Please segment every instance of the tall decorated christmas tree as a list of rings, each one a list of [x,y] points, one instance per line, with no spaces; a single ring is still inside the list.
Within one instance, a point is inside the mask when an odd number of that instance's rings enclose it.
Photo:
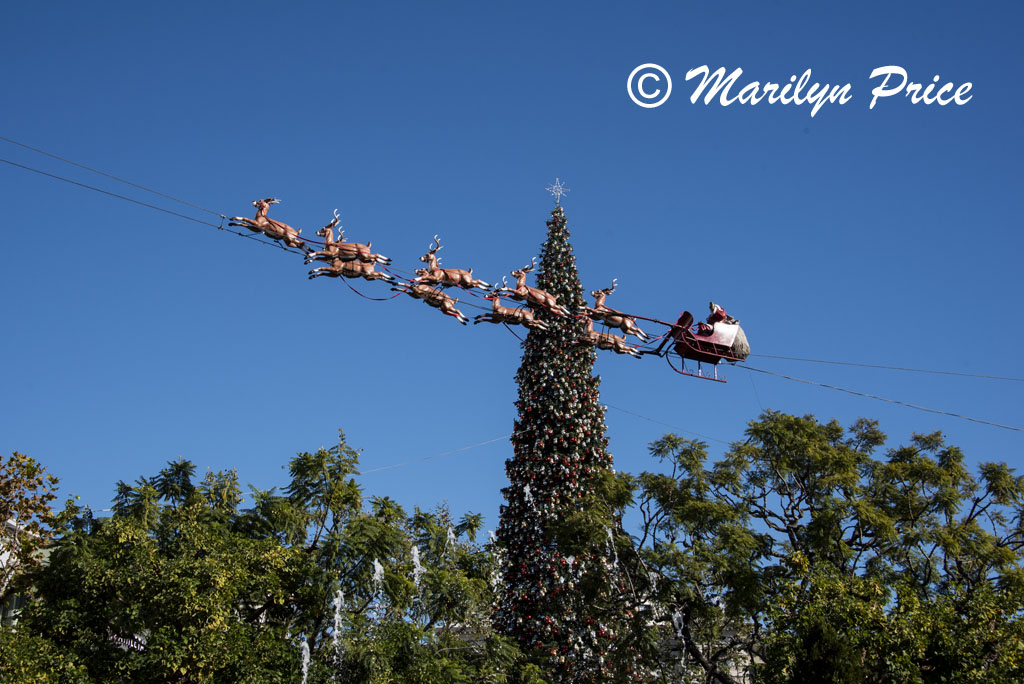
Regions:
[[[507,503],[502,507],[498,538],[505,551],[504,594],[495,619],[498,628],[519,642],[554,682],[600,682],[617,680],[630,667],[617,648],[615,601],[621,582],[612,529],[617,527],[609,512],[594,511],[594,490],[611,473],[612,457],[607,448],[603,407],[599,406],[599,378],[593,375],[595,350],[577,342],[585,327],[583,294],[560,196],[566,190],[557,182],[550,189],[557,199],[541,251],[536,287],[554,296],[571,314],[559,315],[535,308],[535,315],[549,325],[547,330],[532,329],[523,343],[522,363],[515,377],[519,386],[512,458],[505,463],[510,485],[502,490]]]

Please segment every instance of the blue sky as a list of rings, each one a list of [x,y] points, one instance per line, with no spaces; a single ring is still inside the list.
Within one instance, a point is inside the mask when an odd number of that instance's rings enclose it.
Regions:
[[[443,10],[416,3],[182,3],[8,7],[0,30],[5,86],[1,134],[230,216],[251,215],[254,198],[279,196],[271,216],[312,233],[339,208],[349,240],[368,241],[408,272],[439,233],[444,263],[495,281],[537,255],[553,200],[543,188],[559,176],[571,190],[564,203],[585,289],[619,285],[608,305],[664,320],[687,308],[702,315],[712,298],[741,320],[755,353],[1024,378],[1019,275],[1022,130],[1020,3],[902,3],[732,3],[445,3]],[[62,489],[96,508],[108,507],[115,480],[154,474],[168,459],[188,458],[202,471],[237,467],[242,480],[265,488],[286,481],[281,467],[293,453],[331,444],[341,427],[370,470],[486,442],[472,449],[364,475],[367,492],[425,508],[446,500],[455,512],[478,511],[495,527],[509,443],[514,410],[518,341],[500,326],[463,326],[412,299],[367,302],[335,280],[308,281],[299,257],[0,163],[7,238],[1,251],[0,448],[30,453],[62,479]],[[672,426],[706,438],[717,455],[765,408],[840,420],[876,417],[895,446],[913,433],[941,430],[974,461],[1001,459],[1020,469],[1023,434],[733,368],[725,385],[678,377],[658,358],[635,360],[602,352],[597,365],[617,469],[635,472],[654,467],[645,446]],[[1022,428],[1022,383],[803,363],[752,356],[749,366]],[[686,71],[702,65],[744,70],[742,80],[787,82],[810,68],[815,82],[851,83],[852,101],[824,106],[812,119],[809,106],[690,104]],[[917,82],[971,82],[973,99],[964,106],[915,105],[897,95],[868,108],[873,68],[899,64]],[[207,220],[204,214],[0,141],[0,157]],[[636,106],[624,92],[628,73],[647,61],[661,65],[673,76],[673,96],[656,110]],[[380,282],[356,286],[370,297],[390,294]]]

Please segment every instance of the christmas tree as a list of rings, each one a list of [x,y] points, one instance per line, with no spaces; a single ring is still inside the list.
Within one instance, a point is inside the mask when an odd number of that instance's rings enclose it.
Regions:
[[[612,527],[618,528],[607,511],[593,513],[593,493],[602,477],[611,474],[612,457],[607,448],[603,408],[599,404],[599,378],[594,376],[595,349],[577,342],[585,328],[583,292],[572,251],[564,211],[558,203],[547,222],[548,234],[541,253],[536,287],[558,297],[558,304],[567,308],[571,315],[560,315],[538,308],[534,312],[549,325],[549,330],[531,330],[523,343],[522,363],[515,378],[519,386],[518,415],[512,438],[514,456],[505,463],[510,484],[505,489],[498,538],[505,551],[504,592],[495,620],[497,627],[513,638],[544,668],[552,682],[596,682],[617,680],[623,669],[634,670],[616,651],[616,597],[621,582]],[[556,183],[556,198],[565,191]],[[571,520],[590,523],[573,526]]]

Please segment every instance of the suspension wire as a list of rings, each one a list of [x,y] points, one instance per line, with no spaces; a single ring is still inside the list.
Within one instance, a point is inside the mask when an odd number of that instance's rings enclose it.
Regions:
[[[288,252],[305,255],[302,251],[287,247],[279,242],[262,240],[256,235],[233,230],[223,226],[225,215],[148,188],[13,140],[0,135],[0,139],[62,161],[209,213],[223,219],[220,225],[205,221],[155,205],[12,161],[1,157],[0,162],[28,171],[193,222],[225,231],[267,246],[276,247]],[[973,422],[1014,431],[1024,432],[1024,428],[1015,427],[951,412],[935,409],[826,384],[797,378],[744,365],[740,367],[753,372],[758,372],[805,384],[823,387],[855,395],[904,406],[927,412],[954,417]],[[909,368],[769,355],[755,355],[758,357],[873,368],[1023,382],[1024,378],[984,375],[945,371]],[[637,315],[625,314],[632,317],[673,326],[662,321]],[[468,302],[462,303],[482,309],[488,308]],[[694,434],[716,441],[723,441],[690,431]],[[636,414],[631,414],[657,423],[661,422]],[[627,413],[632,412],[609,406]],[[668,427],[680,428],[663,423]]]
[[[398,468],[415,463],[421,462],[444,456],[466,451],[499,441],[509,439],[513,436],[509,434],[503,436],[484,441],[479,443],[431,455],[394,464],[361,471],[361,475]]]
[[[467,306],[481,310],[489,312],[493,309],[489,306],[484,306],[461,298],[457,301],[461,305]]]
[[[609,404],[604,404],[609,408],[658,424],[703,438],[704,439],[728,445],[732,443],[713,437],[709,436],[687,429],[686,429],[658,420]]]
[[[748,374],[753,392],[756,399],[762,412],[766,411],[760,399],[756,386],[754,382],[754,377],[752,374]]]
[[[255,234],[241,232],[224,226],[223,221],[220,225],[199,219],[155,205],[61,176],[15,162],[1,157],[0,162],[96,192],[199,224],[219,229],[264,245],[279,248],[285,251],[305,256],[304,252],[287,246],[277,241],[270,241],[262,240]],[[363,294],[349,284],[346,279],[342,279],[346,285],[360,296],[373,301],[387,301],[396,297],[401,293],[382,299],[373,298]],[[181,202],[208,212],[223,219],[228,218],[224,215],[186,202]],[[489,307],[484,307],[463,299],[462,304],[483,310],[489,310]],[[53,155],[49,155],[77,166],[83,166]],[[104,175],[109,175],[84,166],[82,167]],[[317,244],[323,244],[316,241],[303,239],[304,242],[313,242]],[[126,181],[115,178],[130,185],[137,185]],[[9,140],[1,135],[0,140]],[[170,199],[176,198],[164,195]],[[136,186],[145,189],[149,190],[141,186]]]
[[[851,390],[827,384],[797,378],[774,372],[743,365],[738,367],[749,371],[762,373],[805,384],[827,388],[855,395],[900,405],[927,412],[958,418],[969,421],[1019,432],[1024,432],[1024,428],[1016,427],[971,417],[956,413],[921,406],[897,400],[886,398],[871,394]]]
[[[1,140],[136,188],[205,212],[223,219],[228,218],[223,214],[134,182],[7,137],[0,135]],[[757,357],[817,363],[902,371],[1020,382],[1024,382],[1024,378],[958,372],[860,363],[763,354],[750,354]],[[176,216],[215,227],[221,227],[152,205],[35,169],[4,159],[0,160],[8,164],[67,182]],[[253,235],[228,230],[232,233],[262,242]],[[634,318],[662,323],[661,321],[636,315],[624,314]],[[324,244],[314,239],[303,239],[314,244]],[[276,243],[266,243],[280,245]]]
[[[240,232],[227,227],[199,219],[106,190],[24,165],[0,157],[1,162],[57,180],[74,185],[157,211],[231,233],[267,246],[280,248],[293,253],[302,254],[302,252],[287,247],[277,242],[270,242],[260,239],[257,235]]]
[[[416,274],[402,269],[396,268],[391,268],[384,266],[383,268],[388,272],[409,282],[411,282],[417,277]]]
[[[410,285],[414,284],[417,275],[401,269],[382,266],[383,270],[403,280]],[[492,307],[476,304],[460,296],[456,303],[486,311],[490,311]],[[445,293],[445,290],[452,286],[443,284],[433,285],[435,284],[422,283]],[[457,288],[460,292],[479,298],[484,298],[471,289]]]
[[[813,359],[806,358],[760,354],[753,354],[749,356],[786,360],[838,365],[861,367],[912,372],[936,374],[1019,382],[1024,382],[1024,378],[966,373],[949,371],[880,365],[841,361]]]
[[[145,191],[222,218],[227,218],[222,214],[153,189],[118,177],[108,173],[65,158],[15,140],[0,135],[0,140],[2,140],[60,161],[92,172],[108,178]]]
[[[110,196],[142,206],[160,211],[168,214],[204,225],[219,228],[219,225],[205,221],[186,215],[115,193],[103,189],[24,165],[2,158],[0,158],[0,162],[68,183]],[[222,216],[220,213],[215,215]]]
[[[358,475],[362,475],[399,468],[412,464],[462,452],[470,450],[493,443],[512,438],[511,434],[506,435],[463,447],[426,456],[372,469],[359,471]],[[98,509],[85,506],[94,512],[112,512],[110,508],[102,509]],[[244,500],[246,495],[242,495]]]
[[[869,364],[852,362],[814,359],[799,357],[759,354],[751,354],[750,356],[756,357],[817,363],[881,369],[955,376],[1016,382],[1024,382],[1024,378],[937,370]],[[627,317],[651,322],[673,328],[676,324],[628,312],[619,312],[619,314]]]
[[[388,265],[381,265],[381,269],[394,276],[399,279],[411,284],[412,280],[405,276],[401,275],[402,271],[399,269],[392,270]],[[394,271],[398,271],[397,273]]]

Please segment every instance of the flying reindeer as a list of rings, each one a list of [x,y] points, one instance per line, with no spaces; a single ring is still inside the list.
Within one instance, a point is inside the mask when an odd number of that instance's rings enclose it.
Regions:
[[[613,351],[619,354],[628,354],[636,358],[641,358],[640,352],[634,347],[629,346],[624,337],[608,333],[594,332],[594,321],[588,318],[585,331],[576,341],[577,344],[594,346],[600,349]]]
[[[430,306],[438,309],[443,313],[454,317],[464,325],[468,323],[468,318],[454,306],[458,301],[440,290],[421,283],[412,283],[408,284],[403,283],[390,288],[394,291],[403,292],[414,298],[422,300]]]
[[[255,218],[251,219],[244,217],[232,217],[229,221],[230,226],[245,227],[252,231],[261,233],[273,239],[282,241],[289,247],[300,249],[308,253],[310,250],[299,237],[301,229],[297,230],[283,223],[269,219],[267,215],[270,205],[280,203],[280,199],[272,198],[266,198],[261,200],[253,201],[252,204],[257,210]]]
[[[315,260],[330,262],[338,258],[344,261],[360,261],[370,263],[390,264],[392,260],[382,255],[371,253],[371,243],[363,244],[344,241],[344,231],[340,229],[338,241],[334,240],[333,228],[340,225],[340,217],[336,208],[333,220],[323,228],[317,231],[317,235],[324,238],[324,246],[322,250],[309,253],[306,258],[306,265]]]
[[[485,291],[491,287],[487,282],[473,278],[472,268],[468,270],[458,269],[443,269],[439,267],[440,260],[436,254],[442,247],[437,235],[433,237],[434,243],[429,249],[428,253],[420,257],[419,261],[427,263],[427,268],[415,270],[417,277],[412,281],[429,285],[450,286],[455,286],[466,289],[477,288]]]
[[[569,315],[569,311],[565,307],[558,304],[557,297],[539,289],[530,287],[525,284],[527,273],[533,270],[536,265],[536,260],[535,256],[529,265],[510,274],[517,278],[516,288],[502,287],[499,292],[507,292],[512,299],[524,301],[533,306],[543,308],[556,315]]]
[[[602,321],[610,327],[617,328],[626,334],[634,335],[644,341],[650,340],[650,336],[640,329],[636,324],[635,318],[629,317],[616,310],[604,305],[605,298],[615,291],[618,279],[614,279],[611,287],[590,292],[595,298],[594,308],[586,308],[588,316],[595,321]]]
[[[474,325],[483,322],[493,323],[522,324],[528,329],[549,330],[549,326],[544,322],[536,319],[532,311],[527,308],[508,308],[501,305],[500,288],[496,287],[491,291],[491,295],[484,298],[492,301],[492,312],[478,315],[474,319]],[[502,284],[507,287],[504,277]]]
[[[325,246],[325,250],[307,255],[306,265],[315,260],[329,263],[329,265],[315,268],[309,271],[309,280],[320,276],[354,278],[362,278],[369,281],[382,280],[391,283],[395,282],[394,276],[375,271],[376,262],[356,259],[346,259],[337,253],[332,257],[326,254],[327,250]],[[321,230],[317,234],[328,238],[327,246],[334,244],[331,240],[332,229],[340,220],[335,210],[335,219]]]

